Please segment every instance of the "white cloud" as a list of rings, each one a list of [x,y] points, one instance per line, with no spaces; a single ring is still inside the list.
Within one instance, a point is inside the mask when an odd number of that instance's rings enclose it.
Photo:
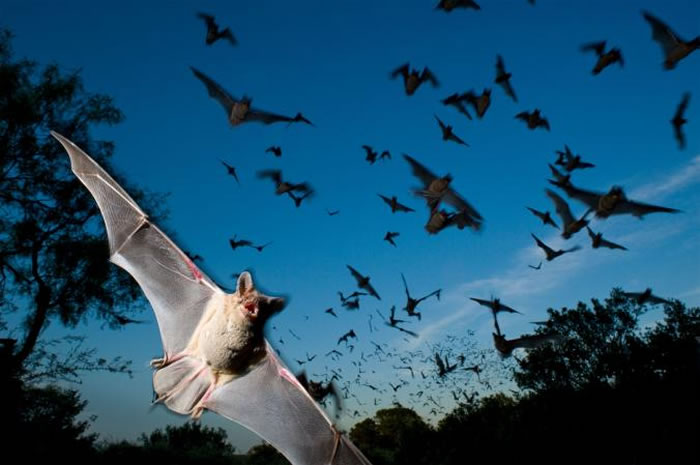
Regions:
[[[634,190],[631,196],[632,198],[647,199],[657,199],[669,195],[697,182],[700,182],[700,154],[692,158],[687,165],[658,181],[644,185]]]

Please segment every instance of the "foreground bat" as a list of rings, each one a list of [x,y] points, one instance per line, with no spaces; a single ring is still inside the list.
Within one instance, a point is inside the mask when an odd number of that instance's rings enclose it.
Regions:
[[[573,252],[581,249],[581,247],[577,245],[571,248],[563,250],[555,250],[548,246],[533,234],[531,232],[531,236],[535,239],[537,246],[541,248],[545,253],[547,261],[551,261],[562,255],[566,253]]]
[[[587,226],[586,226],[588,233],[592,243],[592,248],[596,249],[602,247],[613,249],[629,250],[623,246],[604,239],[602,233],[595,233]]]
[[[193,74],[206,86],[209,96],[217,101],[223,106],[230,124],[236,126],[245,122],[259,122],[265,124],[270,124],[278,122],[285,122],[289,123],[302,122],[313,126],[313,124],[300,113],[293,117],[285,116],[262,110],[255,109],[251,107],[252,99],[245,97],[238,99],[235,98],[216,82],[206,75],[193,67],[191,67]]]
[[[653,295],[651,287],[642,292],[621,292],[624,296],[635,300],[637,304],[642,305],[648,303],[652,305],[662,304],[667,305],[672,305],[672,302],[666,299]]]
[[[667,25],[656,17],[643,10],[642,15],[652,28],[652,36],[653,40],[657,41],[661,47],[664,55],[664,68],[668,70],[673,69],[679,61],[687,56],[692,52],[700,47],[700,36],[690,41],[686,41],[681,38]]]
[[[228,26],[222,30],[221,30],[215,20],[215,16],[199,12],[197,17],[205,21],[207,29],[206,40],[205,38],[206,45],[211,45],[221,39],[225,39],[235,46],[238,42]]]
[[[155,370],[153,380],[157,400],[175,412],[198,418],[206,408],[239,423],[259,435],[275,447],[294,465],[323,464],[370,464],[363,454],[338,432],[332,423],[275,353],[263,336],[264,321],[284,307],[284,299],[264,295],[255,289],[250,273],[240,273],[235,293],[227,294],[205,275],[148,217],[125,191],[93,160],[72,142],[57,133],[51,133],[68,152],[74,173],[91,192],[104,218],[112,262],[128,271],[138,282],[152,306],[158,322],[165,356],[151,362]]]

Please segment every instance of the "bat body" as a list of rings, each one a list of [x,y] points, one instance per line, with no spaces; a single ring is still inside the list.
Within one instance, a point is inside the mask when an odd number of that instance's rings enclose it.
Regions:
[[[381,298],[373,287],[370,283],[370,276],[364,276],[355,269],[349,265],[346,265],[348,269],[356,280],[358,287],[367,291],[371,295],[381,301]]]
[[[415,69],[411,69],[409,63],[407,63],[395,69],[390,75],[391,79],[394,79],[399,76],[403,78],[405,94],[409,96],[413,95],[418,88],[425,82],[430,82],[433,87],[439,87],[439,82],[433,73],[426,67],[423,68],[422,73]]]
[[[539,127],[545,128],[548,132],[550,130],[550,126],[546,118],[542,117],[539,109],[536,109],[531,112],[525,111],[519,113],[515,115],[515,118],[524,121],[529,129],[533,130]]]
[[[496,71],[496,77],[494,82],[500,85],[508,96],[511,97],[514,102],[517,102],[517,98],[515,93],[510,82],[511,76],[512,78],[512,73],[506,72],[504,62],[502,57],[499,55],[497,56]]]
[[[680,150],[684,149],[686,144],[686,138],[683,132],[683,125],[687,123],[687,121],[684,116],[686,110],[689,103],[690,97],[690,93],[686,92],[683,96],[681,101],[678,105],[674,117],[670,120],[674,130],[674,136],[678,143]]]
[[[51,132],[69,154],[73,171],[94,196],[105,221],[111,261],[127,271],[136,279],[152,306],[159,326],[164,352],[163,357],[152,362],[155,369],[153,380],[157,400],[175,412],[198,417],[207,408],[252,430],[274,446],[293,464],[369,464],[368,460],[341,434],[281,361],[263,336],[263,327],[269,317],[283,308],[284,299],[264,295],[256,289],[249,273],[240,273],[235,293],[227,294],[205,275],[148,217],[125,191],[91,158],[66,138]]]
[[[433,296],[440,300],[442,289],[438,289],[422,297],[417,299],[411,296],[405,277],[403,273],[401,273],[403,283],[406,296],[406,304],[403,310],[405,310],[409,316],[414,316],[421,320],[421,313],[416,311],[419,304],[423,301]]]
[[[480,6],[473,0],[441,0],[435,8],[437,10],[442,10],[448,13],[452,11],[457,8],[480,10]]]
[[[468,147],[470,145],[465,142],[453,132],[453,129],[451,125],[447,125],[442,122],[437,115],[434,115],[438,123],[442,133],[442,139],[445,141],[451,140],[457,143]]]
[[[700,35],[691,41],[687,41],[678,36],[669,26],[648,12],[642,11],[643,16],[650,25],[652,29],[652,39],[656,41],[661,47],[664,57],[663,65],[666,70],[672,70],[678,63],[678,62],[700,47]]]
[[[557,229],[559,229],[558,225],[554,222],[550,215],[549,211],[543,212],[541,212],[530,207],[526,207],[529,211],[542,220],[543,224],[546,225],[550,225]]]
[[[587,43],[580,47],[582,52],[587,52],[591,51],[595,52],[598,57],[598,59],[592,71],[592,75],[597,75],[605,68],[617,62],[622,68],[624,65],[624,60],[619,48],[612,48],[606,52],[605,51],[606,41]]]
[[[396,247],[396,243],[394,242],[394,238],[400,235],[400,234],[401,233],[388,231],[385,235],[383,239],[385,241],[386,241],[395,247]]]
[[[393,196],[390,198],[380,194],[378,195],[386,204],[390,206],[392,213],[396,213],[397,211],[402,212],[414,212],[415,210],[402,204],[398,201],[396,196]]]
[[[226,167],[227,171],[227,173],[235,179],[238,184],[239,184],[239,180],[237,175],[236,168],[222,160],[220,160],[222,164]]]
[[[221,39],[225,39],[229,41],[231,45],[237,45],[237,40],[231,31],[228,27],[222,30],[220,30],[218,25],[215,20],[214,16],[204,13],[198,13],[197,17],[205,21],[207,28],[207,32],[205,40],[206,45],[211,45]]]
[[[237,126],[245,122],[259,122],[265,124],[270,124],[278,122],[285,122],[289,123],[302,122],[310,125],[314,125],[300,113],[293,117],[281,115],[263,110],[256,109],[251,107],[252,99],[245,97],[238,99],[233,96],[215,81],[203,73],[191,66],[192,73],[206,86],[209,96],[220,103],[226,112],[229,123],[233,126]]]
[[[614,243],[603,238],[602,233],[595,233],[587,226],[587,230],[592,243],[592,248],[596,249],[600,247],[604,247],[612,249],[616,249],[627,250],[627,248],[621,245]]]
[[[569,249],[563,250],[555,250],[549,247],[533,234],[530,235],[535,239],[537,246],[541,248],[545,253],[547,261],[551,261],[560,256],[566,253],[572,252],[580,249],[580,246],[575,246]]]
[[[488,88],[483,91],[481,95],[476,95],[474,91],[470,91],[464,94],[463,96],[466,101],[472,105],[479,119],[483,118],[491,103],[490,96],[492,91]]]

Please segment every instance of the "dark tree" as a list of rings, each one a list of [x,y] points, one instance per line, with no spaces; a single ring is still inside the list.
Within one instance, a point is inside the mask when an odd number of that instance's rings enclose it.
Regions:
[[[103,225],[96,204],[88,192],[70,171],[69,160],[63,149],[49,134],[50,130],[58,131],[84,149],[112,173],[108,160],[115,146],[110,142],[96,139],[90,134],[94,125],[101,124],[114,125],[124,118],[108,96],[85,91],[78,72],[63,73],[56,64],[39,68],[35,62],[12,57],[10,32],[0,30],[0,319],[12,312],[21,314],[21,326],[11,329],[3,318],[0,327],[17,338],[4,368],[19,374],[26,380],[59,379],[76,381],[81,370],[102,370],[129,372],[129,363],[118,359],[111,360],[97,359],[93,350],[83,347],[81,338],[68,338],[58,341],[47,341],[41,338],[42,332],[52,320],[71,328],[85,318],[96,317],[117,328],[125,320],[122,316],[136,309],[134,303],[143,303],[141,291],[129,276],[108,262],[108,248]],[[145,193],[128,185],[127,189],[150,213],[158,213]],[[59,351],[56,347],[58,342],[64,345]]]
[[[272,446],[266,443],[252,447],[249,451],[246,457],[246,465],[289,465],[289,463],[284,456],[280,453]]]

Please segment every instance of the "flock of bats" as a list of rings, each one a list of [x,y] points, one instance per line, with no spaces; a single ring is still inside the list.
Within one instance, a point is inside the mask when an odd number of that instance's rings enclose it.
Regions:
[[[470,344],[463,338],[448,337],[444,346],[435,346],[430,354],[420,350],[401,353],[372,341],[374,351],[362,354],[352,363],[357,369],[357,375],[351,379],[338,368],[326,367],[324,381],[313,381],[302,371],[297,377],[313,398],[321,402],[329,396],[335,397],[338,412],[344,399],[354,398],[358,406],[366,405],[349,389],[352,384],[364,386],[378,394],[398,391],[413,382],[415,389],[409,395],[410,402],[420,402],[434,413],[444,412],[442,405],[432,394],[440,386],[448,386],[455,401],[474,401],[474,393],[469,396],[453,373],[469,373],[491,387],[481,376],[487,362],[484,353],[472,348],[473,363],[467,363],[464,346]],[[585,228],[593,248],[627,249],[589,228],[589,215],[602,219],[617,215],[632,215],[638,217],[657,212],[676,213],[676,209],[639,202],[627,198],[622,188],[615,185],[603,193],[575,186],[571,178],[576,171],[596,167],[566,146],[556,152],[557,158],[548,165],[553,178],[548,181],[569,198],[583,204],[586,209],[582,215],[574,215],[564,197],[551,188],[544,189],[561,223],[555,221],[549,211],[525,207],[545,224],[561,231],[561,237],[568,241]],[[485,219],[465,198],[454,190],[452,176],[447,173],[438,175],[410,155],[402,154],[419,183],[412,192],[426,203],[427,219],[424,228],[431,235],[450,227],[480,229]],[[195,77],[203,83],[209,95],[223,107],[228,121],[233,126],[253,122],[271,124],[280,122],[313,124],[299,112],[291,116],[253,107],[251,97],[235,97],[213,79],[197,69],[192,68]],[[489,309],[494,321],[493,343],[495,348],[502,357],[510,356],[516,348],[533,348],[545,343],[557,343],[563,338],[558,335],[526,335],[509,341],[501,331],[497,317],[499,313],[521,313],[494,298],[487,300],[471,296],[473,301]],[[700,37],[687,41],[678,36],[668,25],[648,12],[641,13],[650,26],[653,40],[660,45],[664,56],[663,67],[669,71],[700,46]],[[491,105],[491,88],[486,88],[479,94],[473,90],[453,94],[441,100],[442,104],[453,108],[471,121],[473,112],[479,119],[483,118]],[[438,89],[440,81],[428,67],[417,69],[406,62],[389,73],[390,80],[401,78],[405,95],[411,97],[425,82]],[[315,192],[308,182],[292,182],[284,179],[281,170],[261,170],[257,178],[273,181],[277,196],[288,195],[298,207]],[[340,306],[348,311],[359,311],[363,295],[382,300],[368,277],[347,264],[349,271],[359,289],[347,295],[339,291]],[[607,48],[605,40],[581,45],[582,53],[594,53],[597,59],[591,71],[596,76],[613,64],[624,66],[622,51],[616,47]],[[393,362],[392,367],[402,374],[386,387],[372,385],[363,381],[363,363],[373,358],[381,362]],[[412,337],[418,337],[418,333],[404,327],[410,321],[397,318],[397,308],[392,304],[388,317],[378,310],[367,315],[370,334],[378,329],[374,324],[375,315],[386,326]],[[691,93],[685,93],[671,120],[674,136],[681,150],[687,145],[683,127]],[[421,321],[421,313],[417,311],[419,304],[432,297],[440,300],[441,288],[418,298],[413,297],[402,272],[406,303],[401,309],[410,318]],[[238,43],[230,28],[220,29],[212,15],[200,13],[207,26],[206,44],[210,45],[219,40],[227,40],[232,46]],[[495,81],[513,102],[519,102],[512,84],[513,74],[507,71],[502,56],[497,55]],[[337,346],[323,356],[335,362],[344,355],[340,349],[353,353],[358,335],[353,328],[338,337]],[[531,131],[540,128],[550,131],[550,123],[539,108],[517,113],[515,118],[524,122]],[[535,235],[531,234],[547,262],[581,249],[581,245],[555,250]],[[441,0],[435,8],[449,13],[458,8],[479,10],[480,6],[473,0]],[[414,209],[399,201],[396,195],[377,194],[393,213],[415,213]],[[435,115],[443,140],[469,147],[454,129]],[[639,304],[669,304],[666,300],[653,295],[650,288],[642,292],[624,294]],[[362,145],[368,164],[393,158],[388,150],[379,151],[368,145]],[[269,243],[259,245],[235,237],[230,240],[231,248],[250,247],[261,252]],[[399,232],[388,231],[383,239],[395,248]],[[222,160],[228,174],[238,180],[235,167]],[[273,146],[265,150],[279,158],[282,154],[281,147]],[[318,357],[307,353],[305,359],[296,361],[300,367]],[[331,317],[339,318],[331,306],[323,312]],[[541,270],[541,263],[528,266],[534,270]],[[355,409],[351,414],[357,416],[365,413]],[[340,212],[326,210],[330,217]],[[425,367],[433,365],[432,373]]]

